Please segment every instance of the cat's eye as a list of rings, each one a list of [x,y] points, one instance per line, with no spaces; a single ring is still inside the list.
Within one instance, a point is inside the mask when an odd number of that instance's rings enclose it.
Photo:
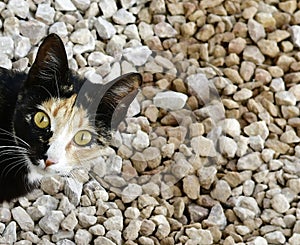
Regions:
[[[50,124],[50,120],[47,114],[41,111],[37,112],[34,116],[34,122],[36,125],[38,127],[42,129],[43,129],[47,128]]]
[[[86,146],[90,144],[92,142],[93,136],[91,132],[87,130],[82,130],[78,132],[77,132],[73,139],[73,140],[77,145],[82,146]]]

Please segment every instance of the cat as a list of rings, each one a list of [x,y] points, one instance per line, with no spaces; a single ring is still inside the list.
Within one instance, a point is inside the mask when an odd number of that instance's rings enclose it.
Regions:
[[[138,73],[131,73],[123,75],[106,84],[93,83],[69,69],[67,57],[64,45],[59,36],[55,34],[50,34],[43,41],[38,50],[36,58],[28,73],[0,68],[0,198],[0,202],[9,201],[24,196],[35,189],[43,176],[51,176],[56,174],[64,176],[68,175],[72,169],[79,167],[85,162],[97,159],[102,149],[109,144],[111,133],[125,117],[129,106],[135,97],[142,82],[142,76]]]

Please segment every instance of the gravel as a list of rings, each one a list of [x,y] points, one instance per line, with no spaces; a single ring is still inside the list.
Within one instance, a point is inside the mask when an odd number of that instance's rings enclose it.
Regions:
[[[300,229],[298,195],[300,191],[299,170],[300,143],[299,116],[300,87],[299,83],[300,7],[296,0],[282,1],[234,1],[212,0],[194,1],[136,0],[71,0],[43,1],[7,0],[0,3],[0,24],[1,28],[0,47],[0,66],[27,71],[35,56],[37,48],[43,38],[50,33],[57,33],[64,41],[71,67],[94,82],[105,83],[122,74],[130,72],[141,72],[144,83],[126,118],[120,125],[119,130],[113,137],[113,148],[108,147],[99,158],[99,164],[75,173],[73,178],[55,176],[44,178],[39,189],[13,202],[0,204],[0,243],[7,244],[236,244],[254,245],[275,244],[299,244]]]

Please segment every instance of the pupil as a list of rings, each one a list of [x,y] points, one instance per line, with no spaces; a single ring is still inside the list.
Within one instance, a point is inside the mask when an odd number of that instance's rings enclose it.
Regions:
[[[84,139],[84,133],[82,133],[81,137],[81,141],[85,140]]]
[[[44,116],[42,116],[40,120],[40,123],[44,121]]]

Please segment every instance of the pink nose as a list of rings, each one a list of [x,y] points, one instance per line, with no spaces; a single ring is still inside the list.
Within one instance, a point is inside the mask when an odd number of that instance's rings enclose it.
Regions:
[[[45,162],[46,167],[48,167],[54,164],[55,164],[55,162],[51,160],[47,159]]]

